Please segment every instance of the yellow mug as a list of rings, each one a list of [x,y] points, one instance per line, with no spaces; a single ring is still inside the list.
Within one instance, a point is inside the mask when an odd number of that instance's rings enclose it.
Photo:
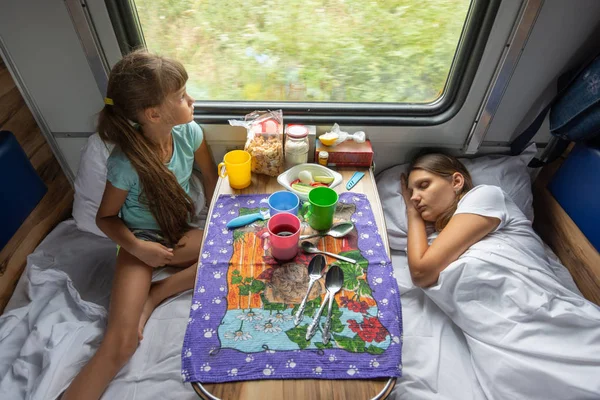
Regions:
[[[229,177],[229,183],[231,188],[236,189],[243,189],[247,187],[251,184],[251,155],[247,151],[239,150],[234,150],[225,154],[222,162],[218,166],[219,176],[222,178]],[[223,165],[226,169],[222,169]]]

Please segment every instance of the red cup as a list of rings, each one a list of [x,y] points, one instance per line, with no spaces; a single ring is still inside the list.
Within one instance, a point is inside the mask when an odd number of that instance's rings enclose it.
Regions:
[[[297,255],[299,239],[301,228],[301,223],[298,217],[289,213],[283,212],[275,215],[270,218],[267,224],[267,228],[269,233],[269,239],[271,246],[271,255],[278,260],[283,261],[291,260]]]

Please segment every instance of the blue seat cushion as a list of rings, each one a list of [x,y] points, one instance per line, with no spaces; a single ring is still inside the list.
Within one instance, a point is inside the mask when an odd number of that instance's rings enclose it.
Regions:
[[[600,149],[582,144],[577,144],[554,176],[548,187],[554,197],[596,249],[600,252]]]
[[[8,131],[0,131],[0,250],[3,248],[47,192],[47,188],[31,164],[27,156],[12,133]]]

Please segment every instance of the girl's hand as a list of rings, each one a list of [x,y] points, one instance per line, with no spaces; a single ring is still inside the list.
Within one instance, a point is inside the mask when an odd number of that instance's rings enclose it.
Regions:
[[[411,200],[412,192],[408,187],[407,182],[407,178],[406,174],[401,174],[401,186],[402,194],[404,201],[406,205],[406,212],[409,217],[413,216],[421,218],[420,214],[416,208],[413,201]]]
[[[414,204],[411,199],[412,194],[410,190],[407,185],[407,178],[406,174],[402,173],[401,176],[401,193],[403,198],[406,205],[407,211],[413,209],[416,211]]]
[[[155,268],[163,266],[170,263],[174,256],[173,249],[164,246],[158,243],[140,240],[139,239],[132,254],[133,255],[151,267]]]

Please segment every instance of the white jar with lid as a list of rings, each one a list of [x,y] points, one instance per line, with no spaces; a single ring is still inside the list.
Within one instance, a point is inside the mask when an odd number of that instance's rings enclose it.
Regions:
[[[307,163],[308,159],[309,146],[308,137],[309,132],[307,127],[303,125],[288,125],[286,132],[287,135],[285,145],[285,165],[287,169],[299,164]]]

